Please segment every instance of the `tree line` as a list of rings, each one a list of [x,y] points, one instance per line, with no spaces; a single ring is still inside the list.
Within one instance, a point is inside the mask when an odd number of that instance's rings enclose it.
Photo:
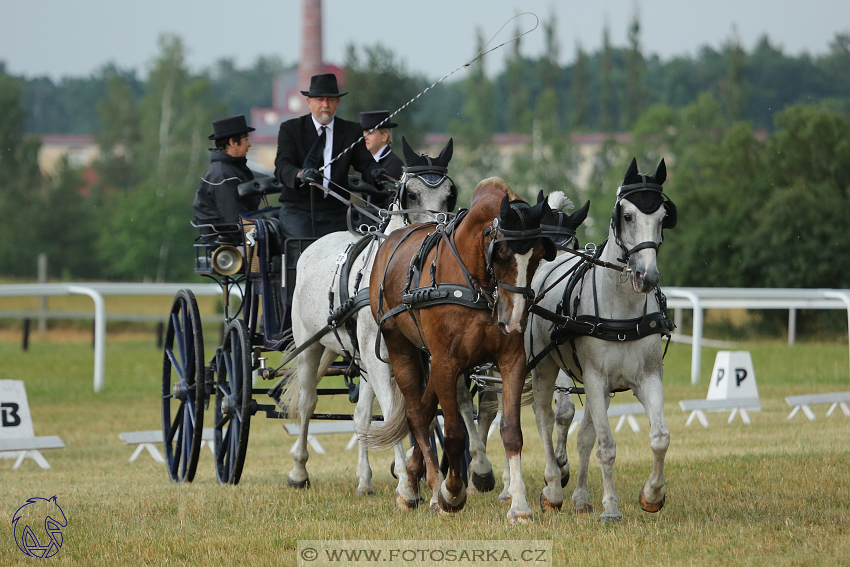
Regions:
[[[450,169],[467,203],[472,188],[481,178],[499,174],[530,198],[538,191],[563,190],[578,205],[590,198],[592,213],[580,232],[581,243],[605,240],[616,188],[633,156],[643,171],[652,171],[660,158],[666,158],[670,175],[664,189],[679,207],[680,225],[666,237],[659,257],[665,285],[781,287],[850,287],[849,236],[840,218],[848,203],[850,160],[850,33],[835,36],[826,55],[791,57],[764,39],[748,54],[733,36],[720,50],[704,46],[696,56],[664,60],[642,54],[639,24],[632,22],[627,47],[611,47],[606,29],[601,50],[591,54],[580,49],[570,65],[559,64],[559,45],[551,19],[544,27],[546,49],[537,59],[523,56],[521,42],[514,42],[506,67],[490,79],[481,65],[472,65],[461,80],[438,86],[399,116],[406,137],[418,144],[426,131],[451,133],[458,149]],[[170,281],[185,281],[191,274],[194,232],[190,226],[192,197],[207,162],[209,122],[230,113],[248,113],[251,106],[271,106],[271,80],[287,67],[277,58],[261,58],[249,69],[237,69],[232,61],[222,60],[213,69],[193,74],[184,62],[185,48],[179,36],[163,35],[147,79],[109,65],[88,79],[47,80],[13,77],[0,65],[0,214],[0,252],[5,277],[34,278],[36,254],[47,252],[52,278]],[[388,47],[378,45],[349,47],[345,63],[348,95],[342,113],[353,119],[361,109],[398,108],[432,82],[409,71]],[[37,167],[38,140],[31,134],[64,132],[94,134],[103,154],[91,176],[63,163],[54,177],[43,179]],[[610,135],[594,159],[589,183],[579,183],[580,156],[571,141],[571,133],[617,131],[630,132],[632,142],[618,142]],[[504,159],[490,141],[494,132],[528,133],[532,142],[510,159]]]

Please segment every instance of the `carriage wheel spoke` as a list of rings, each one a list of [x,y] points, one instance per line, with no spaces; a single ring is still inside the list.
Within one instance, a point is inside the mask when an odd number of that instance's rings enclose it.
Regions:
[[[173,440],[175,433],[182,429],[178,425],[181,419],[185,404],[186,403],[181,401],[176,413],[175,418],[171,425],[167,438],[165,442],[170,444]]]
[[[181,363],[177,356],[176,357],[172,349],[166,349],[165,351],[176,375],[180,380],[185,380],[185,374]]]

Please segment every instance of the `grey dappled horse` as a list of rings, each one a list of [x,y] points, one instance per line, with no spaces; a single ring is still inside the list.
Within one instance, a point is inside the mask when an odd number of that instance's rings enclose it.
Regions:
[[[579,471],[572,501],[577,512],[593,512],[586,485],[590,453],[595,441],[603,478],[603,520],[621,519],[613,478],[616,447],[607,418],[607,409],[613,392],[631,390],[644,407],[650,422],[650,446],[653,453],[653,469],[639,496],[640,507],[649,512],[659,511],[665,502],[664,460],[670,440],[663,413],[662,361],[663,347],[659,326],[672,331],[662,293],[656,290],[659,280],[656,259],[664,228],[674,228],[676,221],[676,207],[665,198],[660,188],[666,177],[666,168],[662,159],[654,176],[639,175],[634,159],[618,192],[608,239],[597,259],[619,267],[627,267],[626,272],[595,265],[582,273],[578,270],[550,286],[582,261],[567,254],[556,259],[548,268],[539,269],[531,285],[537,295],[546,290],[539,307],[593,328],[595,335],[570,333],[566,323],[559,341],[553,333],[553,320],[533,315],[526,331],[526,351],[530,359],[544,354],[532,371],[535,418],[546,456],[545,487],[539,499],[543,510],[560,510],[564,497],[562,478],[570,474],[565,451],[555,452],[552,440],[553,426],[557,420],[559,431],[565,434],[576,410],[569,395],[561,395],[556,406],[557,418],[551,407],[560,368],[572,374],[585,385],[586,409],[578,434]],[[631,321],[631,330],[601,338],[605,324],[612,326]],[[551,342],[554,348],[545,354],[545,349]],[[638,323],[643,331],[636,334]]]

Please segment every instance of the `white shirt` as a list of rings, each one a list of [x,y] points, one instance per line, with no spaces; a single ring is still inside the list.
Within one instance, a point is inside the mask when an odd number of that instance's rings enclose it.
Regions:
[[[311,115],[315,127],[318,135],[321,136],[323,125],[326,129],[326,141],[323,154],[323,161],[326,166],[324,170],[322,170],[323,180],[323,186],[327,188],[329,185],[329,180],[331,177],[331,173],[332,165],[329,165],[332,159],[333,137],[333,128],[334,120],[332,120],[330,124],[324,125],[320,123]]]
[[[389,152],[390,154],[391,149],[388,145],[384,145],[377,153],[373,155],[373,157],[376,162],[380,162],[380,160],[384,158]]]

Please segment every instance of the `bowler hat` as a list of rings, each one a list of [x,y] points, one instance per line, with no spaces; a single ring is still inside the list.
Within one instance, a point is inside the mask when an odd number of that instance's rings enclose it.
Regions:
[[[340,97],[348,94],[347,92],[341,93],[339,91],[336,76],[331,72],[326,74],[315,75],[311,77],[311,82],[309,91],[300,91],[304,96],[311,97]]]
[[[214,133],[207,138],[210,140],[215,140],[228,138],[254,131],[256,128],[248,127],[244,115],[238,115],[218,120],[212,122]]]
[[[398,124],[389,121],[389,112],[386,110],[380,110],[376,111],[360,112],[360,125],[362,130],[371,130],[377,127],[383,129],[387,129],[397,127]],[[381,124],[385,119],[386,121]]]

